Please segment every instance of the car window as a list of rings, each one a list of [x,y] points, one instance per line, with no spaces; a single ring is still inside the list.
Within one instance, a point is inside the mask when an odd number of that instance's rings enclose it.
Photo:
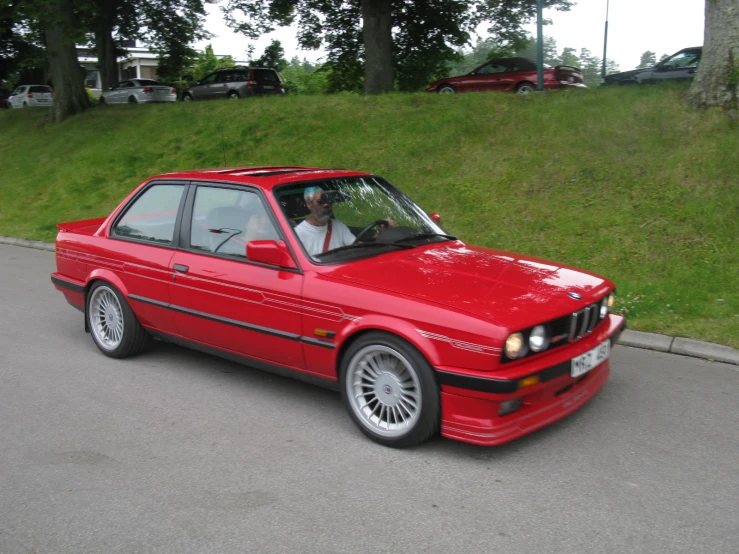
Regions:
[[[484,75],[502,73],[508,70],[504,65],[497,63],[490,63],[478,69],[477,74],[480,75]]]
[[[154,185],[147,189],[143,194],[138,197],[118,222],[113,230],[115,235],[122,237],[151,241],[160,244],[172,244],[176,218],[184,187],[183,185]]]
[[[51,91],[50,87],[46,86],[33,86],[30,88],[30,92],[35,93],[50,93]]]
[[[201,80],[201,84],[210,84],[216,82],[217,73],[213,73],[208,75]]]
[[[136,82],[138,82],[138,86],[161,86],[161,83],[155,80],[147,79],[140,79]]]
[[[21,86],[22,87],[18,87],[13,93],[15,95],[23,93],[25,87]]]
[[[249,79],[249,72],[245,71],[234,71],[233,74],[232,80],[235,82],[241,82],[248,81]]]
[[[665,61],[663,67],[674,69],[690,67],[697,67],[700,58],[696,53],[690,52],[682,52]]]
[[[279,236],[260,197],[254,192],[241,190],[204,186],[199,186],[196,193],[191,224],[190,247],[203,252],[216,253],[242,259],[246,259],[246,243],[252,240],[277,240]]]
[[[254,72],[256,81],[261,83],[266,82],[279,83],[280,81],[279,77],[274,70],[264,69],[255,69]]]
[[[134,87],[134,84],[130,81],[125,81],[120,84],[120,88],[130,88]]]

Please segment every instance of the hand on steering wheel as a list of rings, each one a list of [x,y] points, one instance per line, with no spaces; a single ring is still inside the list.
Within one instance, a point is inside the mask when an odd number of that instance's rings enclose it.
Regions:
[[[387,227],[390,225],[388,221],[384,219],[380,220],[376,220],[367,226],[356,236],[355,243],[360,242],[364,235],[368,233],[368,232],[376,227]]]

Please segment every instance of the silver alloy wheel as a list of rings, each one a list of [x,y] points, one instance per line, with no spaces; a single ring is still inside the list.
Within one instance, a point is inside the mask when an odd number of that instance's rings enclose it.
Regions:
[[[187,94],[182,97],[182,101],[187,102],[192,101],[192,97],[188,94]]]
[[[525,84],[519,87],[516,91],[519,94],[528,94],[532,92],[534,92],[535,89],[531,85]]]
[[[100,286],[94,290],[93,294],[89,301],[89,324],[99,346],[108,351],[115,350],[120,344],[123,338],[124,322],[122,309],[116,294],[106,286]]]
[[[446,85],[447,86],[443,86],[439,89],[438,94],[454,94],[455,90],[450,86]]]
[[[372,432],[387,438],[397,438],[405,435],[416,425],[421,412],[422,396],[419,378],[411,363],[398,351],[383,345],[373,344],[363,348],[356,353],[351,360],[347,371],[346,382],[347,397],[353,411],[363,425]]]

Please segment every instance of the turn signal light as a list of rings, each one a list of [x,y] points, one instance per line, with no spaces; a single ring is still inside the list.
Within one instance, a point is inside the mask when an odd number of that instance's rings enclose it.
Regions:
[[[538,384],[540,383],[540,379],[538,375],[533,375],[520,380],[518,383],[518,389],[520,389]]]

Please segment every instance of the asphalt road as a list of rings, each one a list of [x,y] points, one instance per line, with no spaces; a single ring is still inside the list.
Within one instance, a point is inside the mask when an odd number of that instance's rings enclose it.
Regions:
[[[497,448],[476,447],[439,438],[415,450],[391,450],[371,443],[351,423],[338,394],[163,343],[139,358],[119,362],[101,355],[84,332],[81,313],[69,306],[50,283],[54,254],[0,244],[0,554],[57,553],[339,553],[350,552],[551,553],[639,552],[737,553],[739,544],[739,370],[734,366],[619,346],[614,350],[612,379],[591,403],[565,420],[513,443]]]

